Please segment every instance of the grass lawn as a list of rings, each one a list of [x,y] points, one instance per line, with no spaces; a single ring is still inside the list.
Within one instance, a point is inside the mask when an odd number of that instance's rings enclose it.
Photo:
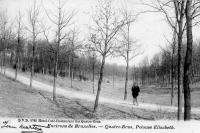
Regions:
[[[78,119],[121,119],[152,120],[167,119],[176,120],[176,113],[171,113],[164,111],[159,110],[155,111],[151,111],[143,109],[136,109],[108,104],[100,104],[97,113],[92,112],[94,103],[79,99],[72,99],[66,98],[62,96],[57,96],[57,100],[58,104],[56,104],[51,100],[52,94],[48,92],[34,90],[29,88],[29,87],[18,82],[16,82],[9,78],[3,77],[5,76],[0,75],[0,92],[1,90],[0,97],[0,117],[29,118],[55,118]],[[200,116],[192,115],[193,119],[200,119]]]
[[[145,86],[147,87],[141,87],[141,91],[138,100],[141,103],[150,103],[162,105],[170,105],[170,96],[171,92],[170,88],[164,88],[149,86]],[[78,79],[73,80],[73,88],[71,88],[71,84],[69,78],[58,77],[57,81],[57,85],[63,88],[68,89],[75,91],[81,91],[89,93],[93,93],[92,82],[90,81],[85,81],[87,82],[76,80]],[[102,90],[100,96],[109,97],[109,98],[118,99],[123,99],[124,91],[124,82],[122,81],[116,81],[114,85],[114,89],[112,83],[107,83],[103,82],[102,85]],[[200,107],[200,85],[195,85],[195,89],[193,89],[191,99],[192,97],[192,107]],[[53,76],[49,75],[45,75],[36,73],[34,77],[35,80],[43,82],[48,84],[53,85]],[[131,91],[131,87],[132,83],[131,80],[128,85],[128,101],[132,101]],[[175,91],[174,100],[174,104],[176,107],[177,103],[177,91]],[[25,73],[19,72],[22,74],[27,77],[31,76],[29,75],[31,74],[27,72]],[[96,95],[97,85],[97,79],[95,82],[95,93]],[[13,71],[15,70],[9,69]],[[183,95],[182,98],[183,100]]]

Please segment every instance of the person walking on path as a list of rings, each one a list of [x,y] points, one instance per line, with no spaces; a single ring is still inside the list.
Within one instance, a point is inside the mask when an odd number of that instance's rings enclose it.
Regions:
[[[139,86],[135,83],[134,84],[132,87],[132,91],[133,101],[133,105],[137,105],[138,106],[139,105],[137,99],[137,98],[139,94],[140,90]]]

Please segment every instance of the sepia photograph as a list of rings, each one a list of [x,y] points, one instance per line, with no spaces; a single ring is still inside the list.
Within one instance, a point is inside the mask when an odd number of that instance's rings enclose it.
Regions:
[[[101,133],[110,132],[131,132],[150,133],[157,132],[161,133],[190,132],[197,133],[200,122],[200,6],[200,0],[0,0],[0,133],[8,132],[11,133],[28,133],[81,132],[97,132]]]

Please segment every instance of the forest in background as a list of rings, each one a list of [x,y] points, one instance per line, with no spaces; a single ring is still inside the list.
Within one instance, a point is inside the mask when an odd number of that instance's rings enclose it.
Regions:
[[[53,86],[53,101],[56,101],[56,82],[57,76],[69,76],[72,82],[74,78],[81,80],[98,80],[98,88],[93,112],[97,111],[102,82],[112,82],[102,77],[116,77],[122,79],[124,78],[125,86],[124,101],[127,97],[127,88],[128,80],[131,79],[142,85],[148,85],[157,84],[163,86],[172,86],[172,99],[174,90],[177,85],[178,93],[178,99],[180,99],[182,88],[184,92],[185,121],[190,119],[190,113],[191,109],[190,100],[190,91],[191,93],[190,82],[193,83],[199,82],[199,67],[200,55],[199,57],[200,47],[199,42],[195,42],[193,47],[193,40],[192,29],[193,25],[192,20],[198,19],[199,13],[199,1],[195,0],[172,1],[164,2],[160,0],[156,0],[155,3],[141,3],[154,9],[151,11],[145,11],[135,14],[125,8],[119,10],[113,5],[111,0],[107,1],[97,1],[96,10],[91,15],[93,23],[90,27],[91,32],[85,40],[79,39],[79,32],[76,28],[72,26],[73,17],[77,14],[74,11],[66,12],[64,6],[66,3],[60,0],[56,1],[55,8],[55,14],[45,9],[41,9],[35,0],[32,7],[28,9],[26,18],[21,15],[20,10],[17,12],[15,21],[12,23],[5,9],[0,12],[0,20],[1,32],[0,30],[1,71],[5,73],[7,67],[11,67],[15,69],[15,81],[17,77],[18,70],[24,71],[30,71],[30,88],[32,88],[32,82],[34,73],[50,74],[54,77]],[[156,12],[163,13],[174,34],[167,47],[161,48],[161,52],[157,54],[150,60],[146,57],[139,65],[130,67],[129,63],[135,58],[142,53],[141,47],[133,41],[130,35],[130,28],[138,18],[138,16],[150,12]],[[124,57],[127,66],[118,66],[114,64],[106,64],[106,58],[109,56],[117,57],[120,56]],[[49,26],[41,21],[40,14],[41,10],[46,13],[47,18],[53,25]],[[178,103],[178,119],[180,119],[181,105],[180,101]],[[169,17],[170,9],[175,9],[174,17]],[[27,19],[27,25],[22,22]],[[38,37],[43,35],[42,39]],[[198,24],[197,20],[194,24]],[[183,40],[184,37],[188,39]]]

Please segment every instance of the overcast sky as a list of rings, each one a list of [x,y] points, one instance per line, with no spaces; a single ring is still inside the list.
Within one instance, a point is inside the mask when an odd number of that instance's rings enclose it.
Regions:
[[[138,64],[144,57],[148,57],[150,60],[154,54],[159,52],[160,50],[159,44],[160,45],[164,47],[166,44],[165,38],[166,36],[169,40],[171,36],[171,30],[167,23],[166,22],[165,17],[158,13],[147,13],[149,14],[145,14],[141,15],[131,28],[131,38],[138,41],[136,42],[142,45],[143,45],[144,53],[136,58],[135,59],[135,64]],[[74,20],[79,28],[82,36],[86,36],[88,26],[91,22],[91,18],[89,14],[94,8],[95,4],[95,0],[68,0],[65,7],[67,11],[73,10],[77,11],[76,18],[75,16]],[[27,21],[27,12],[28,8],[32,5],[33,0],[0,0],[1,9],[7,9],[9,18],[13,21],[16,14],[16,12],[20,9],[23,15],[24,21]],[[132,11],[136,12],[140,10],[143,10],[147,7],[139,5],[138,6],[139,0],[126,0],[129,9],[134,10]],[[47,10],[53,8],[51,0],[43,0],[44,6],[41,7],[42,20],[46,22],[47,19],[44,12],[43,7],[47,9]],[[113,58],[106,61],[110,63],[125,64],[125,61],[121,58]],[[122,0],[115,0],[115,5],[117,6],[121,6]],[[134,65],[133,61],[129,64]]]

